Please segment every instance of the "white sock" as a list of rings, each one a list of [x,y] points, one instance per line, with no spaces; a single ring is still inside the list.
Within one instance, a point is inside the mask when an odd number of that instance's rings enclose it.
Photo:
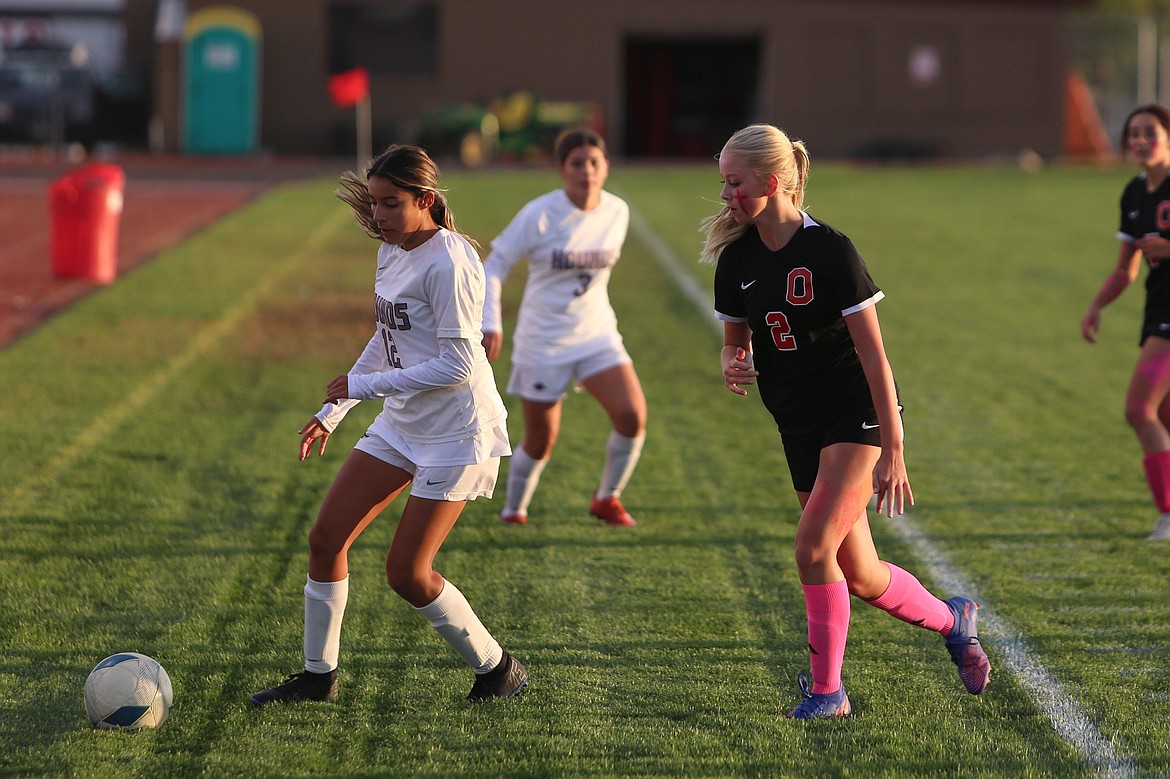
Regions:
[[[442,591],[431,603],[415,609],[426,618],[432,626],[478,674],[487,673],[496,667],[502,659],[503,651],[497,641],[492,637],[473,611],[465,597],[451,582],[445,582]]]
[[[601,483],[595,494],[595,498],[602,499],[619,496],[629,480],[639,460],[645,438],[644,433],[636,437],[627,437],[615,431],[611,431],[606,448],[606,456]]]
[[[340,635],[348,594],[348,576],[339,582],[318,582],[308,578],[304,589],[305,601],[304,652],[306,670],[313,673],[326,673],[338,667]]]
[[[522,445],[517,447],[510,459],[507,482],[505,505],[502,514],[521,513],[525,515],[539,482],[542,473],[549,459],[537,460],[531,457]]]

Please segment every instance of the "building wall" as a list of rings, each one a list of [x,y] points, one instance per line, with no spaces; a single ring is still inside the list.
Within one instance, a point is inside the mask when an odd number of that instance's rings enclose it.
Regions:
[[[587,4],[542,0],[431,0],[438,10],[437,68],[432,76],[371,75],[375,147],[410,138],[421,115],[453,100],[485,101],[510,89],[527,88],[549,100],[596,102],[606,114],[610,144],[621,155],[627,117],[625,58],[627,39],[641,37],[682,41],[754,36],[761,44],[753,106],[743,121],[769,121],[806,140],[817,156],[937,153],[952,156],[1013,154],[1027,147],[1049,156],[1062,152],[1063,83],[1070,53],[1065,16],[1072,2],[1014,2],[938,0],[741,0],[733,4],[694,0],[594,0]],[[353,138],[353,111],[332,106],[325,86],[329,71],[327,0],[234,0],[233,4],[256,13],[263,27],[261,146],[282,153],[333,153]],[[187,0],[190,12],[223,2]],[[721,73],[731,88],[746,74]],[[129,0],[128,12],[143,8],[142,0]],[[925,84],[915,80],[914,73],[935,79]]]

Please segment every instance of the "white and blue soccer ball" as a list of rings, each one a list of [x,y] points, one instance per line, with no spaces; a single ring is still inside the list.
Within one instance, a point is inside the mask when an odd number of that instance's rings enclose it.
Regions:
[[[132,652],[122,652],[108,657],[97,664],[90,673],[86,683],[84,696],[86,712],[95,727],[106,729],[138,729],[159,727],[168,716],[173,700],[172,683],[165,669],[152,657]]]

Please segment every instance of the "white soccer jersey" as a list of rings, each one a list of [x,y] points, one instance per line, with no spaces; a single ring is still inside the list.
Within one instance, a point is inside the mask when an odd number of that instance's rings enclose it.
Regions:
[[[374,304],[376,331],[350,372],[350,388],[362,387],[361,397],[385,397],[382,415],[392,431],[410,443],[427,444],[462,440],[501,425],[507,414],[482,345],[481,322],[485,279],[482,265],[472,246],[459,234],[442,229],[429,240],[410,251],[383,242],[378,253]],[[332,431],[354,402],[326,406],[317,417]],[[441,339],[462,339],[463,343],[441,358]],[[467,370],[450,371],[452,363]]]
[[[629,223],[629,206],[621,199],[603,190],[599,206],[587,211],[576,207],[562,188],[538,197],[524,206],[492,244],[492,251],[484,266],[487,274],[487,305],[484,312],[484,330],[501,332],[500,295],[503,281],[520,257],[528,257],[528,274],[514,336],[513,362],[562,364],[575,361],[600,339],[617,333],[617,321],[608,297],[607,287],[613,265],[618,261]]]

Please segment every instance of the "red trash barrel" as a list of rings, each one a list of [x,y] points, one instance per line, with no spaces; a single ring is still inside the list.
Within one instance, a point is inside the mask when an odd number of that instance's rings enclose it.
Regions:
[[[51,264],[54,275],[85,278],[100,284],[110,284],[116,279],[118,234],[124,196],[125,174],[119,166],[111,163],[90,163],[67,173],[51,183],[49,193],[51,225]]]

